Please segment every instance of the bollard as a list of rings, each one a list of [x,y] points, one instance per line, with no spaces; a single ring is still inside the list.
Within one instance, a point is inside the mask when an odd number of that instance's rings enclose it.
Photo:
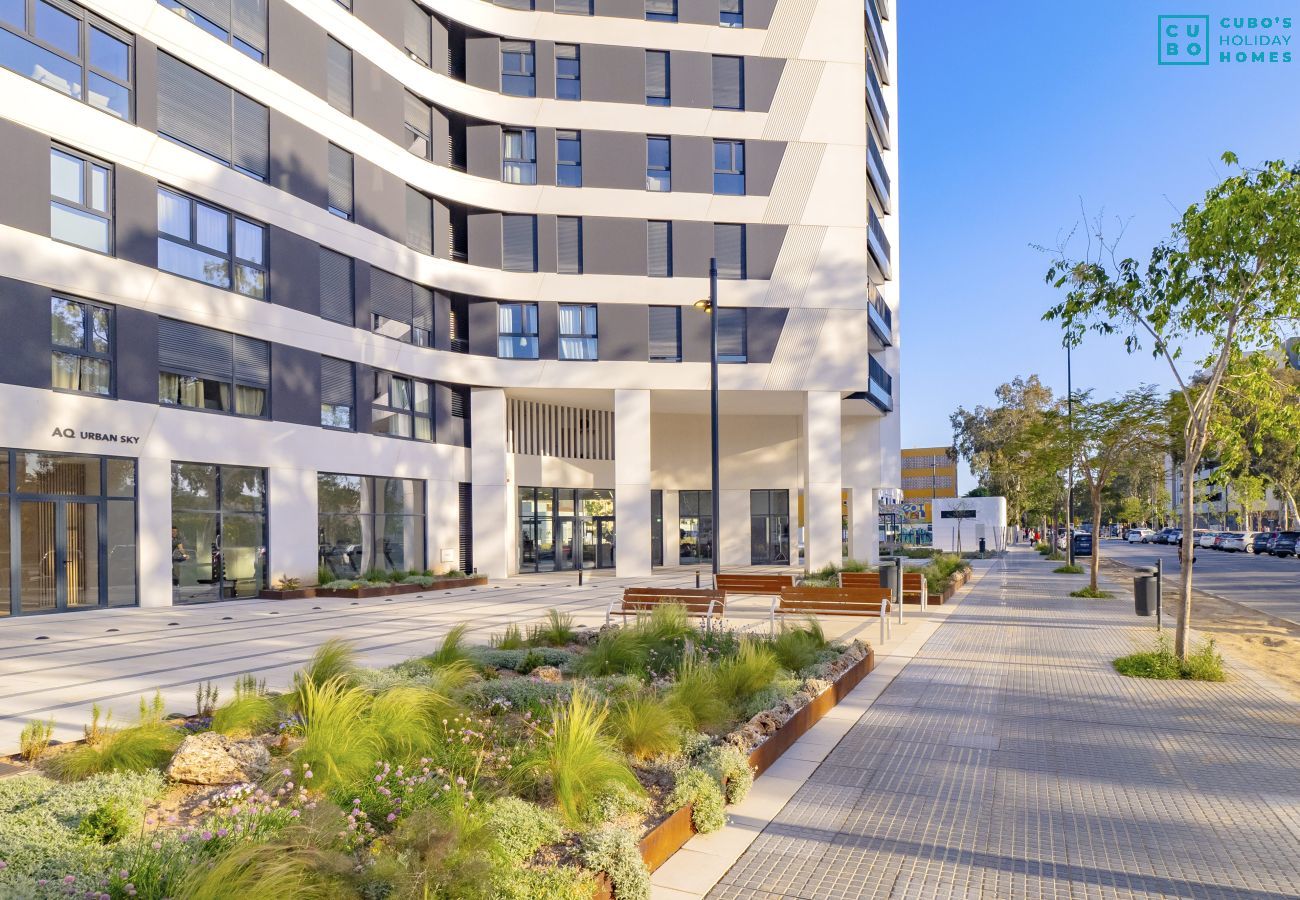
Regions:
[[[1156,606],[1156,616],[1157,632],[1162,631],[1162,594],[1163,590],[1162,571],[1162,560],[1157,558],[1155,567],[1156,573],[1156,596],[1155,600]]]
[[[701,579],[700,570],[697,569],[695,573],[695,587],[697,590],[701,588]]]
[[[580,568],[578,571],[578,585],[580,588],[583,584],[583,570]]]

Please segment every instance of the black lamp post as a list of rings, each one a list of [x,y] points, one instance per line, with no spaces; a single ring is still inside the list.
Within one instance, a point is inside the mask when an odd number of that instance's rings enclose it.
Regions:
[[[1069,470],[1067,486],[1067,544],[1068,564],[1073,566],[1075,562],[1073,544],[1073,480],[1074,476],[1073,439],[1073,409],[1072,376],[1071,346],[1067,341],[1067,406],[1069,441]],[[1098,538],[1094,534],[1093,541]]]
[[[710,394],[711,472],[712,540],[711,562],[715,589],[719,572],[720,492],[719,409],[719,371],[718,348],[719,324],[716,258],[710,258],[709,281],[710,294],[707,300],[696,301],[695,307],[706,311],[711,316],[710,345]]]

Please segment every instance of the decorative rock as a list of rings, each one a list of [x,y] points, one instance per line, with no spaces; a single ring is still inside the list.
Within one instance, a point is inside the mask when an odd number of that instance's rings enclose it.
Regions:
[[[165,774],[172,781],[200,785],[223,785],[258,781],[268,772],[271,760],[268,750],[259,739],[235,740],[215,732],[206,732],[187,737],[178,748],[167,767]]]
[[[539,681],[550,683],[558,683],[562,681],[562,675],[559,669],[554,666],[540,666],[532,671],[531,675]]]

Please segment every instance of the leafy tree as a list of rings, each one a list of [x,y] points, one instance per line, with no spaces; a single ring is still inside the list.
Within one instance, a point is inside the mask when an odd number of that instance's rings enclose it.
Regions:
[[[1043,318],[1062,322],[1066,342],[1077,346],[1088,329],[1104,335],[1121,334],[1130,353],[1146,348],[1167,362],[1188,410],[1180,462],[1185,485],[1193,485],[1195,472],[1212,440],[1221,409],[1225,378],[1260,353],[1279,353],[1284,336],[1281,330],[1300,314],[1300,169],[1278,159],[1234,174],[1209,190],[1202,201],[1189,207],[1172,227],[1172,236],[1152,249],[1148,263],[1118,256],[1116,239],[1108,239],[1099,220],[1091,230],[1084,258],[1072,258],[1063,244],[1045,276],[1049,284],[1065,291],[1065,298],[1046,312]],[[1182,567],[1180,610],[1175,646],[1178,656],[1185,659],[1192,608],[1193,540],[1184,540],[1181,553]],[[1277,402],[1270,378],[1243,385],[1258,407]],[[1183,526],[1193,523],[1192,491],[1183,491]],[[1197,367],[1204,370],[1204,385],[1197,391],[1190,378]],[[1224,164],[1238,167],[1236,155],[1224,153]],[[1208,345],[1204,356],[1186,358]]]
[[[1123,498],[1120,503],[1117,518],[1123,522],[1132,524],[1146,521],[1147,504],[1138,496],[1129,495]]]

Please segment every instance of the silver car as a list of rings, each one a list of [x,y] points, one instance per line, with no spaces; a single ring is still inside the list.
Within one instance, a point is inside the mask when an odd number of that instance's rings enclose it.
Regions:
[[[1225,534],[1219,545],[1219,549],[1229,552],[1251,552],[1255,532],[1232,532]]]

